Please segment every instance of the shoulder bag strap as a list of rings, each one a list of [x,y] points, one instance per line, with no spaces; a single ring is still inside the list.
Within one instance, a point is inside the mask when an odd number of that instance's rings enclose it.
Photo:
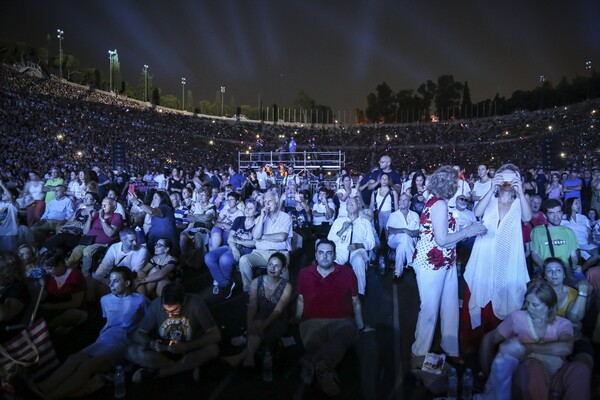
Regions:
[[[545,227],[547,235],[548,244],[552,257],[555,257],[555,254],[551,236],[548,228],[548,224],[544,224]]]

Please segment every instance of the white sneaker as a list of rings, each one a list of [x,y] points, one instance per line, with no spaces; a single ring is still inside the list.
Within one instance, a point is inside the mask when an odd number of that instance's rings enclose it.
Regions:
[[[231,343],[233,346],[240,347],[245,345],[247,341],[247,338],[243,335],[239,336],[238,336],[231,339]]]

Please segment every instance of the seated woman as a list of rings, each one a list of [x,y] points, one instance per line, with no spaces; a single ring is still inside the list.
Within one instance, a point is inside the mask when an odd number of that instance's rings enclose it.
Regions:
[[[223,293],[226,299],[232,296],[235,283],[231,278],[231,274],[235,263],[238,262],[241,256],[251,253],[255,246],[255,241],[252,234],[255,224],[256,219],[260,211],[256,202],[252,198],[245,201],[244,216],[237,217],[234,221],[232,226],[227,245],[221,246],[207,253],[204,258],[206,264],[215,282],[213,290],[213,294]]]
[[[170,239],[160,239],[155,243],[154,255],[144,267],[138,273],[135,283],[137,291],[151,299],[161,296],[162,290],[164,286],[172,282],[176,279],[177,267],[177,258],[169,254],[174,244]]]
[[[26,306],[29,304],[30,298],[29,292],[24,282],[24,273],[23,266],[20,260],[16,255],[6,252],[0,252],[0,343],[3,343],[20,332],[19,330],[11,331],[7,331],[5,327],[15,324],[21,323]]]
[[[582,362],[588,366],[592,372],[594,361],[594,350],[592,345],[586,337],[582,336],[581,329],[581,322],[585,316],[588,298],[591,294],[593,289],[589,282],[584,279],[577,281],[577,290],[564,284],[566,273],[566,267],[561,259],[551,257],[546,259],[542,267],[544,278],[554,290],[557,296],[557,315],[567,319],[572,322],[573,326],[575,343],[572,357],[577,360]]]
[[[229,192],[226,197],[227,203],[224,208],[220,211],[216,222],[211,231],[211,235],[209,243],[209,251],[213,250],[221,246],[222,243],[227,241],[233,222],[237,217],[243,215],[243,211],[237,206],[241,196],[236,192]]]
[[[37,384],[29,381],[29,388],[39,396],[48,399],[61,399],[77,395],[86,395],[97,389],[101,380],[99,373],[108,372],[124,358],[129,341],[127,335],[135,329],[142,318],[149,301],[142,295],[133,291],[133,273],[127,267],[116,267],[110,274],[110,287],[111,293],[102,297],[100,302],[106,323],[95,342],[82,350],[69,356],[66,361],[45,380]]]
[[[247,316],[247,342],[246,349],[237,355],[223,358],[223,361],[233,367],[237,367],[241,362],[244,367],[253,367],[255,363],[254,357],[262,342],[266,342],[268,346],[281,337],[287,331],[287,323],[284,312],[291,299],[292,291],[291,284],[281,276],[286,264],[286,257],[278,252],[271,255],[268,261],[267,270],[267,275],[262,275],[254,279],[251,284]]]
[[[30,244],[24,244],[18,247],[17,254],[23,264],[26,278],[35,279],[42,279],[46,274],[46,270],[38,265],[38,252],[36,247]]]
[[[488,374],[491,366],[494,373],[486,385],[485,394],[494,392],[512,376],[512,393],[514,398],[535,399],[548,399],[551,391],[558,393],[561,399],[590,399],[591,371],[580,361],[565,362],[565,358],[573,351],[573,326],[569,320],[556,315],[558,299],[552,287],[546,281],[536,281],[527,288],[523,310],[514,311],[495,329],[484,336],[481,347],[480,360],[484,373]],[[493,353],[495,346],[501,343],[500,351],[492,367]],[[503,357],[507,362],[500,366],[497,361]],[[499,373],[504,373],[507,379],[498,379]]]
[[[40,258],[40,266],[46,270],[47,274],[45,278],[46,284],[46,292],[39,309],[40,314],[47,320],[49,329],[60,335],[67,334],[75,327],[85,322],[88,316],[85,306],[86,281],[80,269],[67,267],[64,262],[63,254],[55,250],[47,250]]]
[[[201,258],[204,254],[205,248],[208,243],[210,232],[213,226],[216,215],[216,209],[214,205],[209,202],[209,195],[206,187],[196,191],[196,196],[197,200],[191,203],[192,206],[187,215],[187,225],[180,235],[180,247],[183,255],[189,257],[193,254],[189,244],[193,242],[195,250],[201,252]]]
[[[142,200],[138,199],[135,193],[129,193],[131,201],[139,207],[151,217],[150,227],[147,233],[147,244],[150,251],[152,251],[157,241],[162,238],[169,238],[174,244],[178,244],[178,233],[175,220],[174,209],[168,194],[162,191],[157,191],[153,196],[151,204],[149,205],[144,204]],[[175,253],[179,252],[178,246],[172,249]]]

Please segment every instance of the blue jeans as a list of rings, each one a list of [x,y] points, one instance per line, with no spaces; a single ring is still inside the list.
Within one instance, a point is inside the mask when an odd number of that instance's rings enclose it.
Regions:
[[[209,252],[205,256],[205,262],[213,278],[218,284],[221,287],[226,287],[230,282],[231,273],[236,262],[232,252],[228,245],[223,245]],[[240,250],[241,255],[249,254],[253,249],[242,247]]]

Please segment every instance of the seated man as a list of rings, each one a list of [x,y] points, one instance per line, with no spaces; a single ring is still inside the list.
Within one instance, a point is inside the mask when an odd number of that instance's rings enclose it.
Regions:
[[[75,247],[66,263],[70,267],[77,267],[80,261],[83,259],[82,271],[86,277],[91,274],[92,264],[92,257],[100,248],[104,248],[118,240],[118,231],[123,227],[123,220],[120,214],[116,213],[116,202],[108,197],[102,201],[101,209],[99,212],[91,211],[91,218],[88,218],[83,228],[83,232],[89,243],[81,244]]]
[[[58,185],[55,190],[55,198],[47,203],[45,210],[40,220],[35,224],[31,228],[35,236],[38,243],[43,243],[41,236],[55,230],[66,222],[71,219],[75,211],[73,201],[65,195],[67,189],[62,185]]]
[[[241,257],[239,261],[239,266],[243,283],[243,291],[247,293],[250,291],[250,287],[253,277],[253,268],[266,268],[270,256],[276,252],[281,252],[288,257],[291,250],[291,240],[293,236],[292,223],[292,218],[284,212],[279,210],[278,200],[276,195],[271,192],[264,194],[264,206],[261,213],[256,220],[253,232],[253,237],[256,241],[255,248],[252,252]],[[286,272],[284,278],[289,280],[289,273]]]
[[[221,339],[221,333],[203,299],[199,295],[185,293],[183,286],[177,283],[171,283],[165,287],[160,298],[156,298],[151,304],[139,326],[131,338],[132,344],[128,347],[127,356],[128,360],[142,367],[133,374],[132,379],[133,383],[139,383],[148,378],[164,378],[182,372],[194,369],[193,377],[197,381],[199,377],[199,371],[198,367],[216,358],[219,352],[218,343]]]
[[[578,256],[577,251],[579,247],[577,240],[573,231],[569,228],[561,225],[563,215],[561,202],[555,199],[549,199],[544,202],[543,207],[548,224],[536,226],[531,233],[531,241],[530,245],[532,262],[534,262],[534,275],[538,275],[542,272],[542,268],[544,260],[550,257],[560,258],[567,267],[567,275],[571,281],[574,273],[582,274],[582,268],[578,263]]]
[[[83,235],[83,228],[86,222],[90,217],[92,212],[98,211],[100,207],[98,194],[91,192],[85,195],[81,204],[70,219],[63,225],[58,228],[55,235],[42,246],[48,249],[62,249],[65,254],[71,251],[78,245],[80,240]]]
[[[337,218],[334,222],[328,235],[328,239],[334,242],[336,246],[336,263],[341,265],[349,263],[354,271],[358,281],[358,293],[364,296],[366,285],[366,271],[369,259],[367,252],[373,249],[375,245],[374,230],[371,224],[364,218],[360,218],[358,200],[356,197],[350,197],[346,202],[348,216],[342,216]]]
[[[146,247],[139,245],[136,233],[134,229],[128,227],[123,229],[119,232],[120,242],[115,243],[110,246],[98,268],[88,279],[88,301],[92,301],[94,298],[98,298],[109,293],[109,276],[112,269],[118,266],[124,266],[128,268],[133,272],[140,272],[145,265],[148,253]]]
[[[335,372],[335,368],[358,337],[358,331],[363,331],[365,327],[363,322],[356,277],[348,268],[333,263],[336,257],[336,245],[330,240],[321,240],[316,247],[316,264],[301,270],[298,277],[296,317],[300,322],[300,335],[307,353],[301,362],[303,368],[301,377],[305,384],[310,385],[315,371],[323,391],[330,396],[338,395],[340,390]]]
[[[400,197],[399,202],[399,209],[391,214],[388,220],[386,227],[389,247],[395,250],[395,277],[399,277],[402,275],[405,265],[411,266],[416,243],[419,233],[420,216],[416,212],[409,210],[411,197],[404,192]]]

